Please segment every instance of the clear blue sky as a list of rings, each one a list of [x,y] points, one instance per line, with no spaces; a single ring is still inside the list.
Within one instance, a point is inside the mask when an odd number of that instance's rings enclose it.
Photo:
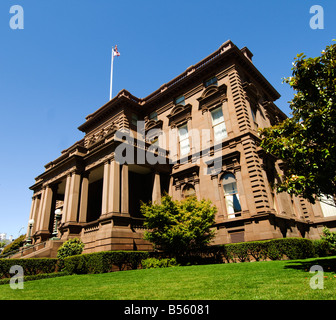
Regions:
[[[108,102],[111,46],[117,44],[122,55],[115,60],[113,91],[114,95],[123,88],[141,98],[147,95],[217,49],[224,42],[230,38],[239,48],[246,46],[252,51],[254,64],[282,96],[275,104],[289,116],[288,102],[294,94],[287,84],[282,84],[282,78],[291,75],[292,62],[297,53],[303,52],[308,56],[317,56],[336,36],[336,2],[332,0],[279,0],[241,1],[211,0],[141,0],[66,0],[0,0],[0,101],[1,115],[0,138],[1,146],[0,169],[0,231],[17,237],[22,226],[21,233],[25,232],[29,215],[32,193],[29,188],[34,182],[34,178],[44,170],[44,165],[59,156],[61,151],[84,136],[76,128],[85,121],[86,116]],[[21,5],[24,10],[24,30],[12,30],[9,26],[10,15],[9,10],[12,5]],[[324,8],[324,30],[314,30],[310,28],[310,7],[317,4]]]

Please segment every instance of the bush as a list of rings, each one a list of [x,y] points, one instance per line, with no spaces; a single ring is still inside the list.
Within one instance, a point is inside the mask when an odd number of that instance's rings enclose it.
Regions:
[[[321,236],[321,240],[327,241],[329,248],[328,250],[330,255],[335,255],[336,253],[336,234],[335,232],[331,232],[327,227],[324,227],[323,230],[323,235]]]
[[[12,266],[17,265],[21,266],[23,268],[24,276],[28,276],[47,273],[52,273],[58,271],[58,260],[53,258],[32,258],[30,259],[0,259],[0,278],[9,278],[13,276],[9,271]]]
[[[329,255],[330,255],[330,245],[328,241],[320,239],[321,240],[314,240],[313,243],[316,256],[321,257],[325,257]]]
[[[283,239],[276,239],[272,240],[273,242],[278,244],[279,251],[290,260],[299,259],[305,259],[310,258],[315,256],[315,249],[312,241],[308,239],[300,238],[285,238]]]
[[[272,260],[281,260],[283,257],[283,253],[280,247],[280,243],[276,241],[272,240],[265,242],[266,245],[265,250],[266,257]]]
[[[66,272],[56,272],[58,273],[53,272],[55,273],[50,273],[44,274],[46,273],[33,275],[28,276],[24,276],[24,282],[29,281],[36,280],[53,278],[68,275],[68,273]],[[9,284],[11,279],[9,278],[3,278],[5,279],[0,279],[0,285],[5,284]]]
[[[118,267],[120,271],[126,268],[137,269],[143,259],[146,259],[150,253],[143,251],[103,251],[101,252],[78,255],[67,257],[63,260],[65,272],[66,271],[70,273],[81,274],[104,273],[111,272],[113,265]]]
[[[178,266],[177,262],[175,258],[168,258],[162,259],[152,258],[149,258],[142,260],[141,263],[143,269],[157,268],[161,268]]]
[[[213,238],[215,234],[212,228],[215,221],[215,214],[217,210],[215,206],[209,201],[204,200],[198,201],[196,197],[189,197],[182,201],[173,201],[171,197],[167,194],[161,198],[161,204],[148,204],[142,203],[140,210],[145,219],[144,226],[149,230],[144,233],[144,239],[153,243],[156,248],[163,251],[171,256],[177,257],[193,251],[205,249]]]
[[[266,249],[267,244],[263,241],[253,241],[255,242],[250,242],[246,243],[248,247],[247,250],[248,250],[248,254],[253,257],[256,261],[264,260],[267,258]]]
[[[316,256],[316,246],[312,240],[300,238],[284,238],[282,239],[276,239],[261,241],[227,244],[222,246],[222,252],[227,262],[241,262],[250,261],[252,256],[257,261],[268,258],[272,260],[279,260],[285,257],[289,259],[304,259]],[[325,248],[325,243],[323,248],[321,244],[321,253]]]
[[[230,259],[231,261],[236,262],[237,260],[241,262],[249,261],[250,260],[249,258],[248,243],[234,243],[230,244],[227,244],[226,247],[226,254],[227,258],[226,258],[229,263]]]
[[[70,239],[64,242],[58,250],[57,253],[57,258],[59,259],[63,259],[70,256],[81,254],[83,250],[84,246],[83,242],[80,239],[76,238],[72,238],[74,239]]]

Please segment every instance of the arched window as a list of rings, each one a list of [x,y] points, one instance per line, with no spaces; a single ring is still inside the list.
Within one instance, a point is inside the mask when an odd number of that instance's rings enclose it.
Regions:
[[[192,197],[196,196],[196,192],[194,186],[193,186],[189,184],[188,184],[183,188],[183,192],[182,193],[184,198]]]
[[[237,216],[236,213],[241,212],[241,207],[240,203],[239,198],[235,176],[231,173],[227,173],[223,175],[222,180],[222,185],[223,187],[227,210],[228,216],[229,218],[233,218]]]

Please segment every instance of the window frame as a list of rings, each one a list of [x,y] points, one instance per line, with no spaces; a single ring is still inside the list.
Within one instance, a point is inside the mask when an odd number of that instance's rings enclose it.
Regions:
[[[204,87],[207,88],[212,85],[218,86],[218,80],[216,76],[212,76],[214,77],[208,78],[208,79],[204,81]]]
[[[222,107],[221,105],[217,106],[216,106],[210,110],[211,124],[212,125],[214,142],[219,142],[223,140],[228,137],[226,125]],[[214,122],[213,113],[218,110],[222,111],[221,112],[222,121],[214,124]],[[225,133],[223,134],[222,134],[220,139],[216,139],[216,127],[218,128],[221,126],[223,126],[225,130],[226,131],[221,131]]]
[[[179,142],[179,151],[180,157],[184,156],[188,156],[191,150],[190,145],[189,135],[188,124],[186,123],[184,123],[177,126]],[[185,142],[183,141],[188,141],[188,152],[186,153],[182,153],[182,146],[181,142]],[[186,129],[186,134],[188,136],[182,139],[181,140],[181,135],[180,131],[184,126]]]
[[[195,186],[189,183],[185,185],[182,190],[182,196],[185,200],[186,199],[190,197],[196,197],[196,190]],[[188,195],[187,193],[187,195],[185,194],[188,190],[192,189],[193,189],[194,193]]]
[[[225,172],[221,177],[221,185],[223,192],[224,196],[227,215],[229,219],[235,218],[241,216],[242,209],[241,206],[241,202],[239,196],[238,185],[237,180],[235,176],[232,172]],[[235,180],[232,182],[224,183],[224,180],[226,176],[230,176],[228,177]],[[225,186],[230,186],[228,185],[233,185],[235,186],[231,186],[231,190],[229,191],[225,189]],[[238,204],[239,208],[234,206]],[[233,197],[230,200],[229,197]]]
[[[185,103],[185,96],[183,95],[179,95],[181,96],[176,97],[174,100],[175,105],[183,105],[184,107]]]

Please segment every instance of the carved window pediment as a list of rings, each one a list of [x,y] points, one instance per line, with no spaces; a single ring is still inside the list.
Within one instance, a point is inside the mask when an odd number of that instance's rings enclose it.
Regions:
[[[162,129],[163,121],[161,120],[149,120],[145,125],[145,130],[147,131],[153,129]]]
[[[256,102],[258,102],[261,97],[261,95],[257,87],[252,83],[248,82],[244,82],[243,84],[243,88],[245,91],[248,98],[254,100]]]
[[[220,86],[215,85],[211,85],[205,89],[201,97],[197,99],[199,102],[199,109],[205,110],[209,109],[213,105],[221,103],[227,100],[227,87],[224,83]]]
[[[211,158],[205,162],[207,165],[207,173],[213,175],[217,175],[227,170],[235,170],[240,169],[240,152],[238,151],[234,151],[230,153],[220,156],[216,158]]]
[[[171,113],[167,116],[169,120],[169,125],[176,125],[188,120],[191,119],[191,115],[192,105],[190,104],[186,104],[188,105],[178,105],[174,107],[171,111]]]
[[[178,189],[188,184],[194,186],[194,185],[199,183],[199,170],[200,170],[199,166],[195,164],[184,170],[176,172],[172,174],[173,178],[173,185]]]

